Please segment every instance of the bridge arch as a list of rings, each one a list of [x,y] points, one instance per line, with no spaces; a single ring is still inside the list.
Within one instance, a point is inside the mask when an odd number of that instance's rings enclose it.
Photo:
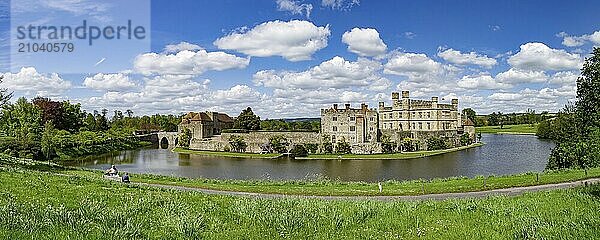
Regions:
[[[168,148],[169,146],[169,141],[167,137],[165,136],[166,137],[162,137],[159,142],[159,148],[164,149]]]

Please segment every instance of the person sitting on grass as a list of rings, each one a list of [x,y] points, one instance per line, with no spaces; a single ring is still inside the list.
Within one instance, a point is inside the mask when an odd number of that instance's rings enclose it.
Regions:
[[[109,169],[105,171],[105,175],[111,176],[115,176],[118,175],[118,171],[115,166],[116,165],[112,165],[110,169],[109,167]]]
[[[128,173],[126,173],[122,176],[121,181],[124,183],[130,183],[130,181]]]

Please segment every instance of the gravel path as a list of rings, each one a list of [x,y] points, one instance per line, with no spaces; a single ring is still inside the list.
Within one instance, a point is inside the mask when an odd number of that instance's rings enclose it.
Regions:
[[[271,199],[276,198],[294,198],[311,199],[334,200],[374,200],[385,201],[408,200],[442,200],[449,199],[472,198],[479,198],[502,195],[505,196],[516,196],[528,192],[532,192],[571,188],[588,184],[595,184],[600,182],[600,178],[593,178],[589,179],[570,182],[522,187],[516,187],[474,192],[450,193],[430,194],[411,196],[324,196],[273,194],[216,190],[188,187],[157,184],[139,183],[132,183],[139,186],[145,186],[184,191],[192,191],[215,195],[223,195],[247,197]]]

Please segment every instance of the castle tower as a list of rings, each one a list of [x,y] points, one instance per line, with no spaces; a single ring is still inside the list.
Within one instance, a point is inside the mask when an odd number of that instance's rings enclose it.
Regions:
[[[433,97],[431,98],[432,104],[432,108],[437,109],[438,107],[438,97]]]
[[[410,106],[409,108],[410,104],[409,91],[402,91],[402,109],[405,110],[409,110]]]
[[[451,102],[452,105],[454,110],[458,110],[458,99],[452,99]]]

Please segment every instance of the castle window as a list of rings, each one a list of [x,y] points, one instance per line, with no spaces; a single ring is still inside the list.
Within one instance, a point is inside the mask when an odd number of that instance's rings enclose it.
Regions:
[[[414,129],[416,129],[415,124],[414,122],[412,125],[413,130]]]
[[[370,131],[373,131],[373,127],[370,127]]]
[[[431,118],[431,112],[428,112],[427,114],[427,118]]]
[[[419,118],[420,118],[424,117],[422,116],[422,112],[419,112]]]
[[[429,123],[427,123],[427,128],[430,129],[431,129],[431,124]]]
[[[332,142],[335,143],[336,141],[336,136],[334,135],[332,135]]]
[[[350,131],[355,131],[356,130],[355,126],[350,126]]]
[[[389,116],[390,119],[393,118],[393,113],[390,113]]]
[[[422,123],[419,123],[419,129],[422,129]]]
[[[333,117],[332,121],[337,121],[337,117]]]
[[[355,121],[355,117],[350,117],[350,121]]]
[[[337,126],[333,126],[332,130],[335,132],[337,131]]]

